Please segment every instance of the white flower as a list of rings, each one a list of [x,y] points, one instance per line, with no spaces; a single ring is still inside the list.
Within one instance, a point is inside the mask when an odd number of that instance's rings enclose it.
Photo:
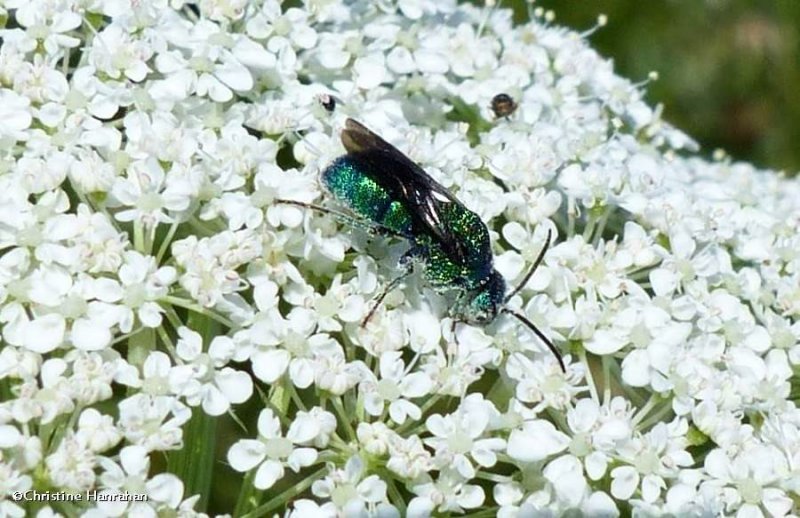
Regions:
[[[336,431],[337,421],[333,414],[318,407],[314,407],[309,411],[299,411],[292,422],[287,435],[297,444],[314,446],[318,448],[323,448],[327,446],[332,436]]]
[[[128,446],[119,451],[119,464],[106,457],[100,457],[97,462],[103,470],[99,477],[99,488],[108,489],[120,492],[146,493],[146,483],[150,465],[150,461],[147,450],[140,446]],[[122,499],[100,500],[97,505],[99,509],[111,516],[119,516],[127,513],[131,514],[144,513],[149,511],[147,502],[128,502]]]
[[[176,349],[179,358],[188,363],[175,368],[176,372],[170,381],[177,386],[178,393],[184,397],[189,405],[194,406],[201,404],[204,411],[209,415],[218,416],[229,410],[231,404],[239,404],[249,399],[253,391],[252,380],[248,374],[225,366],[234,354],[234,342],[229,338],[221,336],[215,337],[209,345],[207,354],[203,352],[202,338],[200,334],[185,327],[178,329],[179,338]]]
[[[4,88],[0,88],[0,117],[5,121],[0,130],[0,135],[18,140],[27,140],[25,130],[31,125],[33,118],[30,106],[30,100],[25,97],[19,95],[12,90]]]
[[[287,518],[303,518],[308,516],[312,516],[320,518],[335,518],[337,515],[336,505],[332,502],[327,502],[321,505],[309,499],[299,499],[294,501],[292,510],[287,514]]]
[[[436,480],[415,485],[410,489],[416,496],[408,504],[408,516],[419,517],[430,516],[434,510],[441,512],[454,512],[461,513],[466,509],[473,509],[479,507],[484,501],[485,495],[483,490],[480,486],[466,483],[464,479],[455,471],[451,469],[443,469]]]
[[[383,412],[385,403],[389,403],[389,414],[393,421],[399,424],[403,424],[408,416],[415,421],[421,418],[420,408],[409,399],[421,398],[427,395],[433,387],[432,381],[425,372],[409,372],[401,358],[401,353],[386,351],[380,357],[380,377],[373,380],[366,380],[360,384],[364,399],[365,410],[371,415],[378,416]]]
[[[0,490],[2,490],[4,495],[10,495],[16,492],[24,492],[32,488],[32,479],[29,475],[21,473],[20,471],[15,469],[8,462],[0,462]],[[12,500],[8,498],[3,498],[0,502],[0,512],[5,516],[17,518],[21,518],[25,516],[25,510]],[[1,456],[0,460],[3,460]]]
[[[114,422],[111,416],[104,415],[94,409],[90,408],[83,411],[79,419],[76,437],[80,440],[84,441],[91,450],[98,453],[102,452],[118,444],[122,438],[121,432],[115,427]]]
[[[130,332],[133,326],[134,313],[144,326],[154,328],[159,326],[162,319],[161,314],[163,310],[157,303],[158,299],[167,295],[170,286],[176,279],[176,272],[174,268],[169,266],[158,268],[153,258],[131,251],[124,254],[124,262],[119,271],[120,286],[103,286],[109,289],[107,301],[115,300],[118,295],[126,308],[120,317],[120,330],[124,332]]]
[[[97,34],[90,51],[91,64],[115,80],[124,76],[133,81],[142,81],[150,70],[146,63],[153,54],[153,50],[146,42],[134,40],[120,25],[111,24],[102,31]]]
[[[174,449],[182,446],[182,431],[181,427],[191,416],[191,411],[176,399],[168,396],[161,396],[153,397],[142,394],[137,394],[122,401],[118,404],[120,413],[118,421],[118,426],[129,443],[143,445],[148,451]]]
[[[585,470],[590,479],[598,480],[605,476],[608,464],[620,445],[632,435],[633,427],[630,417],[626,412],[615,412],[614,408],[625,407],[626,403],[622,398],[618,397],[613,399],[609,405],[600,406],[594,401],[590,399],[582,399],[567,413],[567,419],[572,437],[569,447],[569,454],[584,460]]]
[[[424,439],[424,443],[435,450],[434,462],[437,467],[453,469],[468,481],[475,476],[475,468],[470,460],[474,460],[479,466],[490,468],[497,462],[496,452],[506,448],[506,442],[500,438],[481,438],[487,430],[490,419],[496,411],[491,403],[484,401],[477,395],[470,395],[465,399],[457,413],[445,416],[434,414],[426,420],[426,427],[434,436]]]
[[[168,31],[165,38],[178,49],[159,53],[155,60],[157,70],[167,78],[158,85],[154,97],[172,101],[180,101],[193,93],[202,96],[207,96],[215,102],[227,102],[233,98],[233,92],[246,92],[254,86],[253,76],[246,65],[269,68],[275,64],[275,57],[245,36],[239,34],[235,38],[222,32],[219,26],[207,19],[193,25],[172,15],[167,23]],[[183,54],[182,49],[187,51],[188,57]]]
[[[286,205],[274,204],[275,199],[293,200],[308,203],[312,202],[316,198],[317,190],[316,183],[312,177],[294,172],[289,172],[289,179],[286,171],[280,171],[276,166],[263,166],[255,176],[256,188],[250,202],[260,203],[260,206],[267,206],[266,217],[268,222],[273,226],[277,227],[283,225],[294,227],[299,225],[304,215],[302,209]]]
[[[153,507],[160,513],[165,513],[176,511],[179,516],[194,516],[198,518],[205,518],[208,516],[193,509],[200,499],[200,495],[196,495],[183,499],[184,493],[184,484],[178,477],[167,473],[163,473],[153,476],[146,484],[146,491],[149,497],[149,504]]]
[[[179,185],[170,185],[162,167],[154,158],[134,162],[128,166],[126,178],[118,177],[112,187],[111,192],[116,205],[123,207],[115,216],[117,220],[125,222],[140,221],[147,227],[152,227],[160,223],[172,223],[176,214],[188,208],[190,203],[189,194]]]
[[[633,466],[622,466],[614,468],[611,472],[612,481],[611,493],[616,499],[625,500],[631,498],[641,482],[641,498],[647,503],[652,503],[659,499],[662,491],[666,488],[666,480],[677,477],[681,467],[690,466],[694,460],[685,449],[688,445],[685,437],[687,422],[679,417],[669,424],[659,423],[645,434],[634,436],[618,448],[619,456]]]
[[[179,279],[180,284],[188,291],[192,298],[204,306],[211,307],[222,302],[225,298],[244,288],[244,283],[236,269],[254,259],[258,256],[256,235],[248,231],[225,232],[200,240],[193,236],[173,243],[172,252],[179,266],[184,270]]]
[[[79,45],[80,39],[64,34],[80,26],[82,22],[81,16],[73,10],[73,6],[69,4],[53,3],[42,1],[35,1],[31,2],[11,0],[5,6],[12,9],[16,8],[16,19],[20,26],[27,28],[27,36],[32,39],[43,40],[44,48],[50,55],[56,54],[61,46],[69,48]]]
[[[376,475],[364,476],[365,467],[364,462],[360,457],[354,456],[348,459],[343,469],[335,470],[323,479],[315,482],[312,486],[312,491],[315,496],[326,498],[330,498],[332,503],[346,515],[362,515],[371,511],[375,512],[377,516],[399,516],[398,512],[387,500],[387,484]]]
[[[788,466],[784,456],[773,447],[762,445],[754,445],[731,459],[720,449],[713,450],[706,456],[704,467],[711,479],[701,484],[699,491],[711,495],[723,504],[726,513],[736,512],[736,517],[762,516],[765,510],[770,516],[784,516],[790,512],[792,507],[791,499],[778,485],[788,474]]]
[[[317,35],[315,30],[307,24],[309,15],[308,11],[296,8],[290,8],[282,11],[279,3],[273,0],[265,1],[257,13],[248,20],[246,27],[247,33],[252,37],[259,40],[269,40],[268,46],[272,51],[283,50],[287,41],[291,43],[292,47],[300,49],[310,49],[314,47],[317,40]]]
[[[574,457],[570,456],[561,456],[547,464],[542,473],[545,478],[553,485],[555,492],[558,497],[566,507],[576,507],[580,505],[586,495],[588,484],[583,474],[583,470],[580,461]]]
[[[245,472],[257,467],[254,482],[255,487],[259,489],[268,489],[284,476],[286,466],[298,473],[303,468],[316,463],[318,452],[313,448],[296,448],[297,436],[305,431],[300,427],[292,434],[292,430],[284,437],[281,432],[280,422],[271,409],[263,409],[259,415],[258,424],[259,439],[246,439],[240,440],[233,445],[228,452],[228,460],[234,469],[241,472]]]
[[[223,21],[226,19],[235,20],[240,18],[243,14],[247,4],[246,0],[205,0],[200,3],[200,9],[204,16],[215,21]]]
[[[94,486],[96,476],[94,470],[97,460],[95,453],[88,449],[87,445],[72,434],[68,434],[59,443],[57,449],[46,457],[45,462],[51,482],[56,486],[75,491],[86,491]]]
[[[299,388],[309,387],[319,371],[315,361],[317,357],[340,356],[340,345],[326,333],[314,333],[316,325],[312,311],[301,308],[294,308],[284,320],[275,309],[259,315],[253,326],[248,330],[247,337],[253,344],[253,349],[249,356],[253,366],[253,371],[256,377],[268,383],[274,383],[288,371],[292,383]]]
[[[574,396],[585,389],[576,386],[580,379],[579,372],[575,372],[571,366],[569,375],[565,376],[556,360],[546,363],[532,361],[521,353],[512,353],[506,363],[506,371],[510,377],[516,381],[515,390],[516,397],[520,402],[536,404],[531,412],[536,413],[542,409],[546,408],[565,409]],[[579,367],[574,370],[579,371]]]

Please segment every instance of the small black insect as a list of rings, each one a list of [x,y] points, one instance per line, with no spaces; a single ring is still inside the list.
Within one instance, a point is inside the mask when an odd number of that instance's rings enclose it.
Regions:
[[[494,96],[491,101],[491,108],[497,118],[508,117],[516,111],[518,105],[510,95],[503,93],[501,93]]]
[[[335,110],[337,102],[335,97],[327,93],[323,93],[318,96],[318,100],[325,110],[331,113]]]
[[[388,283],[363,321],[362,326],[368,322],[387,294],[412,273],[414,264],[422,265],[424,277],[436,291],[453,293],[455,297],[450,311],[454,329],[457,322],[479,325],[489,325],[501,312],[514,316],[540,338],[558,359],[561,369],[565,370],[560,354],[546,336],[523,315],[507,306],[508,301],[522,289],[541,262],[550,243],[550,231],[538,257],[519,285],[506,295],[506,282],[494,266],[488,229],[478,215],[465,207],[444,187],[427,174],[423,169],[390,144],[355,120],[347,119],[341,138],[347,153],[333,161],[321,174],[320,181],[333,197],[353,213],[355,217],[324,207],[286,200],[280,202],[318,210],[334,215],[354,225],[407,240],[412,247],[400,258],[403,273]]]

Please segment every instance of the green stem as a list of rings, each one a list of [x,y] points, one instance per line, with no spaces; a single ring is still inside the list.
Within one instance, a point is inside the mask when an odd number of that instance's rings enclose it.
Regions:
[[[308,411],[306,406],[297,392],[296,388],[292,382],[285,383],[289,388],[291,399],[300,411]]]
[[[175,310],[173,306],[168,306],[164,308],[165,310],[165,314],[170,324],[177,334],[178,329],[179,329],[185,325]]]
[[[200,494],[198,509],[203,510],[207,508],[214,471],[214,457],[216,442],[218,418],[207,414],[198,406],[192,413],[192,417],[184,427],[183,434],[184,445],[182,449],[171,452],[168,456],[168,471],[178,476],[184,482],[186,494]]]
[[[398,509],[400,516],[406,516],[406,511],[405,500],[396,485],[394,478],[387,473],[386,475],[382,477],[387,483],[388,494],[391,502]]]
[[[148,255],[152,255],[153,248],[155,243],[155,239],[158,227],[155,223],[149,230],[149,231],[145,236],[145,250]]]
[[[162,261],[164,256],[169,248],[176,231],[180,223],[176,220],[177,221],[173,222],[163,240],[156,256],[156,263],[160,265]]]
[[[140,252],[145,253],[144,246],[144,239],[143,226],[142,221],[138,219],[133,222],[134,234],[133,238],[134,244],[134,249]]]
[[[588,214],[588,221],[587,221],[583,231],[582,236],[585,242],[590,242],[591,237],[593,233],[597,222],[597,218],[593,210],[589,209]]]
[[[488,473],[481,471],[476,471],[476,478],[485,480],[500,484],[509,483],[514,479],[510,476],[503,475],[492,473]]]
[[[492,507],[490,508],[481,510],[473,513],[462,515],[461,514],[461,518],[490,518],[496,516],[499,509],[496,507]]]
[[[351,441],[357,441],[357,436],[353,428],[348,415],[343,406],[340,396],[336,396],[331,398],[330,398],[335,410],[338,415],[340,420],[343,424],[348,437]]]
[[[607,207],[600,218],[597,226],[594,232],[594,235],[592,241],[593,245],[596,247],[602,238],[602,235],[604,231],[610,215],[612,211]]]
[[[62,60],[62,73],[65,77],[69,75],[69,64],[71,52],[70,54],[70,48],[66,47],[64,51],[64,56]]]
[[[284,491],[261,506],[246,514],[241,518],[255,518],[269,515],[274,510],[284,505],[306,490],[317,480],[323,477],[327,472],[329,468],[325,467],[318,470],[297,484]]]
[[[575,201],[573,197],[568,197],[567,202],[568,205],[567,210],[567,237],[570,238],[575,235],[575,210]]]
[[[160,300],[169,304],[183,308],[210,318],[229,328],[234,328],[235,326],[231,321],[219,314],[189,300],[173,296],[167,296],[160,299]]]
[[[246,475],[242,483],[233,514],[233,516],[242,516],[256,509],[264,492],[255,488],[253,484],[257,470],[252,468]]]
[[[663,404],[661,408],[656,411],[653,415],[639,424],[638,428],[641,430],[646,430],[657,423],[662,421],[664,416],[672,411],[672,407],[671,400],[667,399]]]
[[[658,395],[654,393],[655,394],[651,394],[648,400],[643,407],[640,408],[634,416],[632,420],[632,424],[636,427],[643,418],[658,404],[659,399],[660,399]]]
[[[610,368],[611,357],[605,355],[602,356],[603,378],[604,387],[603,398],[603,405],[610,405],[611,395]]]
[[[143,326],[139,326],[128,333],[115,337],[113,341],[111,342],[111,346],[118,344],[130,338],[145,329]]]
[[[207,507],[214,474],[215,453],[217,442],[217,425],[220,421],[218,417],[207,415],[200,407],[193,409],[192,417],[185,427],[183,437],[184,447],[169,454],[167,463],[169,471],[175,474],[184,482],[187,494],[200,494],[200,499],[198,508],[204,511]],[[199,333],[203,337],[204,351],[220,330],[218,324],[206,317],[194,314],[189,319],[189,327]]]
[[[586,350],[581,346],[578,353],[580,360],[584,366],[586,371],[586,377],[588,386],[593,400],[599,405],[600,401],[595,381],[594,380],[590,365],[587,357]]]
[[[275,384],[273,386],[270,396],[270,402],[278,411],[280,416],[284,417],[288,413],[289,405],[291,398],[291,391],[294,386],[290,383],[286,383],[285,378],[280,380]]]
[[[129,338],[128,343],[128,348],[127,359],[130,364],[137,366],[141,366],[149,354],[156,349],[155,329],[151,328],[144,328],[139,332]]]
[[[164,327],[160,326],[157,331],[165,347],[172,358],[176,363],[183,363],[183,359],[182,361],[177,354],[176,350],[171,338]]]
[[[557,411],[549,407],[546,411],[547,414],[556,425],[559,429],[565,432],[570,432],[570,428],[565,417],[565,414],[559,411]]]

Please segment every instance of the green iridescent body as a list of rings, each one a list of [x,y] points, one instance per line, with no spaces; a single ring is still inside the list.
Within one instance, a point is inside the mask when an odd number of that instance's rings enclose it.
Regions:
[[[346,155],[334,161],[321,175],[322,183],[338,201],[362,218],[388,228],[407,238],[413,246],[404,257],[404,262],[415,261],[423,265],[425,279],[438,291],[459,290],[466,293],[478,290],[485,291],[487,284],[498,285],[490,295],[491,300],[483,300],[479,292],[463,298],[471,300],[479,296],[475,302],[488,304],[499,301],[505,291],[505,284],[493,268],[493,261],[488,230],[477,214],[456,203],[444,204],[439,214],[441,226],[450,234],[462,236],[467,253],[463,261],[455,261],[435,239],[414,224],[414,219],[404,204],[393,198],[392,194],[372,178],[381,171],[375,171],[352,155]],[[454,309],[459,312],[461,301]]]
[[[362,169],[346,155],[337,159],[321,173],[321,181],[334,197],[364,219],[380,224],[392,230],[409,238],[413,237],[412,230],[412,218],[407,209],[398,201],[391,198],[390,194],[373,179],[364,173]]]

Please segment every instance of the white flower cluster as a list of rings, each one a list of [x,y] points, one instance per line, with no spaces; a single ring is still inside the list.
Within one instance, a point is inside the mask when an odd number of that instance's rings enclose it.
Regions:
[[[643,101],[643,86],[620,78],[580,35],[550,24],[550,16],[534,10],[531,23],[514,27],[509,10],[430,0],[359,2],[304,0],[288,8],[276,0],[6,0],[0,4],[0,383],[0,516],[203,516],[203,511],[323,517],[418,517],[460,512],[509,518],[572,512],[591,516],[644,515],[774,517],[800,514],[800,232],[800,182],[719,157],[713,163],[692,155],[695,145]],[[390,294],[366,326],[360,324],[408,245],[275,200],[323,203],[316,174],[343,150],[338,135],[346,117],[356,118],[402,150],[482,217],[491,230],[496,267],[512,286],[521,280],[551,230],[557,237],[536,274],[511,302],[566,353],[567,373],[529,331],[505,317],[484,328],[461,325],[453,337],[447,298],[432,291],[418,274]],[[147,494],[148,501],[30,502],[12,495],[91,489]],[[244,473],[239,499],[211,491],[210,481],[223,462]],[[214,453],[216,441],[223,455],[195,473],[165,471],[180,452]],[[196,421],[215,423],[227,414],[238,424],[227,437],[197,434]],[[519,108],[497,119],[489,105],[499,92],[513,97]]]

